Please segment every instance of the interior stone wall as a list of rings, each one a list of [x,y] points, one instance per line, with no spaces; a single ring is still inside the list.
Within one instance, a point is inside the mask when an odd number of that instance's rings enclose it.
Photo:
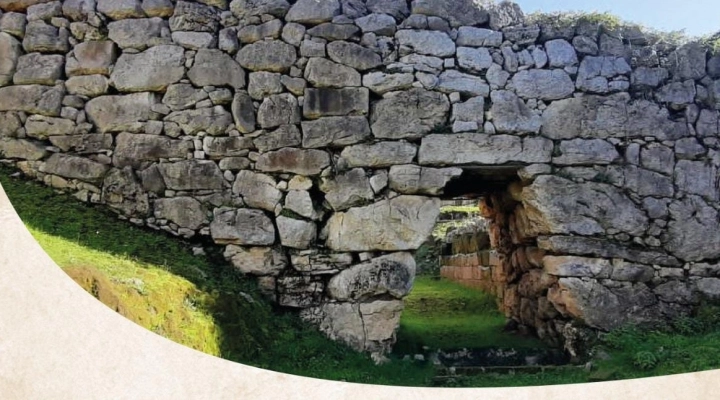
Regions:
[[[585,19],[571,25],[549,19],[530,22],[512,2],[484,8],[469,0],[121,0],[0,0],[0,151],[4,162],[55,188],[74,192],[81,201],[106,204],[130,222],[185,237],[206,236],[226,247],[225,256],[239,271],[258,276],[261,287],[281,305],[296,308],[328,335],[361,350],[383,353],[392,345],[404,298],[412,286],[415,270],[412,254],[431,232],[445,186],[472,168],[514,167],[519,178],[487,206],[493,240],[503,257],[497,283],[507,315],[544,336],[562,341],[572,320],[601,331],[627,323],[662,321],[690,311],[703,296],[720,296],[719,145],[720,59],[698,43],[674,46],[632,27],[610,27]]]

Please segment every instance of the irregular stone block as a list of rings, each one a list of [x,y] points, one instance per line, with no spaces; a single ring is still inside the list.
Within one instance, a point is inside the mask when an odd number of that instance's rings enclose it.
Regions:
[[[19,159],[31,161],[41,160],[47,156],[48,152],[43,144],[21,139],[15,139],[7,137],[0,137],[0,158],[7,159]]]
[[[74,47],[72,56],[69,56],[65,70],[66,74],[70,77],[80,75],[92,75],[96,74],[109,75],[111,68],[115,62],[117,57],[115,44],[111,41],[90,41],[83,42]]]
[[[216,243],[221,244],[260,246],[272,245],[275,241],[275,228],[270,218],[263,212],[259,210],[218,208],[213,211],[214,217],[210,227],[211,236]]]
[[[111,75],[114,86],[120,91],[129,92],[156,91],[165,91],[170,84],[178,82],[185,75],[184,62],[184,48],[177,46],[161,45],[152,47],[141,53],[135,54],[123,53],[118,60]]]
[[[336,147],[342,147],[362,142],[371,136],[370,127],[368,123],[367,118],[359,116],[355,117],[326,117],[311,121],[302,121],[302,128],[303,133],[302,140],[302,147],[307,148]]]
[[[262,72],[254,72],[249,75],[248,93],[254,100],[262,100],[266,97],[283,92],[283,86],[281,82],[281,75],[277,73],[266,72],[260,71]]]
[[[191,197],[177,197],[169,198],[157,199],[154,204],[154,217],[160,219],[166,219],[177,224],[179,227],[196,230],[209,222],[207,216],[207,209],[198,201]]]
[[[463,26],[458,29],[458,37],[456,42],[458,46],[483,47],[499,47],[502,43],[502,33],[490,29],[478,28],[467,26]]]
[[[32,115],[27,120],[25,126],[27,136],[42,140],[46,139],[51,136],[71,135],[74,131],[76,126],[74,121],[61,118],[46,117],[37,115]]]
[[[538,133],[542,125],[542,120],[540,116],[532,112],[520,98],[510,91],[498,90],[491,93],[492,106],[491,107],[492,121],[495,128],[498,133]]]
[[[356,168],[328,179],[324,177],[319,188],[326,194],[325,198],[332,208],[336,211],[341,211],[356,206],[366,204],[374,199],[374,193],[370,186],[370,182],[364,170],[360,168]]]
[[[588,277],[600,279],[605,279],[609,278],[613,270],[612,264],[608,260],[570,256],[545,256],[542,261],[543,263],[543,271],[548,274],[561,277]]]
[[[553,163],[560,165],[598,165],[609,164],[620,159],[620,155],[612,144],[606,141],[598,139],[590,139],[588,140],[578,139],[560,142],[559,150],[560,155],[553,158]]]
[[[257,121],[260,126],[264,129],[276,127],[283,125],[294,124],[301,123],[300,110],[297,103],[297,99],[292,95],[287,93],[272,95],[265,99],[258,110]]]
[[[206,86],[229,86],[235,89],[244,88],[246,83],[245,73],[238,63],[225,53],[219,50],[205,49],[201,49],[196,53],[194,64],[187,73],[188,77],[194,85],[199,87]]]
[[[180,83],[171,85],[168,87],[162,101],[166,105],[173,111],[180,111],[194,107],[198,103],[209,98],[208,93],[201,89],[197,89],[191,84]]]
[[[424,89],[415,88],[410,90],[387,95],[384,99],[373,105],[373,111],[371,115],[371,125],[374,137],[388,139],[416,139],[424,136],[434,129],[447,123],[450,104],[446,96],[439,93],[424,90]]]
[[[286,21],[307,24],[317,24],[330,21],[341,12],[340,2],[337,0],[327,0],[322,2],[318,2],[313,0],[298,0],[289,10],[285,17]]]
[[[85,105],[85,110],[90,121],[103,133],[111,132],[136,131],[143,127],[145,121],[156,119],[157,115],[151,111],[153,105],[159,103],[158,95],[148,92],[125,95],[113,96],[102,96],[91,100]]]
[[[0,10],[7,11],[21,12],[25,12],[29,7],[38,4],[47,3],[53,0],[0,0]]]
[[[489,14],[485,9],[480,7],[472,0],[413,0],[411,10],[412,14],[422,14],[430,16],[436,16],[449,21],[452,27],[481,25],[489,21]]]
[[[395,33],[397,28],[395,19],[389,15],[376,13],[371,14],[355,19],[355,24],[361,29],[363,33],[374,33],[380,36],[393,36]]]
[[[0,88],[0,111],[22,111],[27,113],[44,115],[49,116],[59,116],[61,110],[63,97],[65,93],[63,86],[22,85],[20,86],[12,86]]]
[[[303,117],[310,119],[315,119],[326,116],[365,115],[369,113],[369,91],[365,88],[348,88],[338,89],[325,88],[321,89],[305,89],[303,108]]]
[[[60,55],[43,55],[39,53],[32,53],[18,57],[17,68],[13,78],[14,85],[30,85],[35,84],[52,86],[62,77],[65,60],[64,56]]]
[[[149,47],[162,44],[170,44],[170,39],[163,32],[167,33],[169,29],[166,21],[158,17],[143,19],[129,19],[112,22],[108,24],[108,37],[122,49],[130,49],[144,50]]]
[[[236,60],[243,67],[255,71],[285,72],[294,64],[297,59],[297,53],[295,47],[278,40],[272,40],[270,41],[261,41],[245,46],[237,53]]]
[[[22,50],[20,42],[10,35],[4,32],[0,32],[0,87],[8,85],[12,83],[13,76],[15,72],[18,60],[22,55]]]
[[[287,266],[288,262],[284,253],[273,248],[269,247],[241,247],[233,245],[228,245],[224,253],[225,258],[229,259],[234,267],[244,274],[249,274],[259,276],[277,275]]]
[[[538,238],[538,246],[542,249],[561,254],[568,254],[585,255],[606,258],[621,258],[633,262],[650,265],[656,264],[664,266],[677,267],[682,265],[676,258],[659,251],[647,250],[640,248],[635,248],[605,239],[574,236],[552,236]]]
[[[98,153],[103,151],[114,150],[113,145],[113,136],[109,134],[88,134],[86,135],[50,136],[49,139],[53,146],[57,147],[64,152],[72,151],[81,154],[89,154]]]
[[[188,160],[169,163],[162,163],[157,166],[169,190],[212,190],[223,189],[225,186],[225,180],[220,169],[215,162],[203,160]]]
[[[313,149],[309,150],[290,148],[285,148],[280,150],[262,154],[256,162],[256,168],[261,171],[270,172],[292,173],[307,176],[318,175],[322,170],[330,165],[330,158],[327,152]]]
[[[334,61],[348,66],[358,70],[363,71],[374,68],[383,64],[380,55],[369,49],[360,45],[354,43],[342,41],[333,41],[327,45],[327,51],[328,57]]]
[[[86,158],[70,155],[55,153],[50,157],[40,169],[44,173],[60,176],[65,178],[76,179],[93,183],[101,182],[104,176],[109,169],[109,166],[95,162]]]
[[[335,251],[391,251],[414,250],[418,248],[431,232],[439,212],[440,201],[438,199],[415,196],[401,196],[388,200],[383,200],[368,206],[359,208],[352,208],[346,212],[336,213],[329,220],[326,227],[328,233],[327,246]]]
[[[493,165],[509,163],[546,163],[550,162],[553,146],[552,142],[543,138],[534,138],[530,137],[522,139],[516,136],[504,135],[495,135],[491,136],[483,134],[463,133],[465,134],[435,134],[427,136],[422,140],[418,157],[420,165],[436,166],[455,165]]]
[[[512,79],[512,83],[518,95],[523,98],[531,98],[545,100],[554,100],[563,99],[571,96],[575,89],[575,86],[566,72],[562,70],[538,70],[534,69],[517,72]]]
[[[404,46],[408,48],[413,52],[419,54],[440,57],[447,57],[455,55],[456,49],[455,44],[449,36],[443,32],[435,31],[405,30],[400,30],[396,32],[395,37],[400,46]]]
[[[324,23],[309,29],[308,29],[306,33],[311,36],[324,39],[330,41],[342,41],[351,39],[359,32],[359,28],[354,25],[348,24],[344,24]]]
[[[219,12],[212,7],[202,4],[184,1],[177,1],[173,15],[169,21],[170,31],[176,31],[203,32],[216,33],[219,27]]]
[[[245,93],[237,92],[234,97],[231,107],[232,115],[237,129],[242,133],[250,133],[255,131],[256,121],[255,112],[251,97]]]
[[[251,138],[237,136],[235,137],[205,137],[203,140],[203,150],[208,157],[212,159],[217,159],[226,157],[241,156],[245,154],[247,149],[251,149],[253,146],[253,142]]]
[[[262,209],[273,212],[282,198],[282,192],[276,188],[277,184],[274,178],[268,175],[257,173],[250,171],[240,171],[237,175],[232,189],[233,193],[242,196],[244,201],[248,206]]]
[[[300,272],[313,275],[326,274],[334,274],[351,265],[353,261],[352,255],[348,253],[333,253],[325,254],[310,250],[291,255],[291,263],[294,269]]]
[[[446,93],[460,92],[462,94],[468,96],[479,96],[486,97],[489,95],[490,91],[489,85],[480,77],[459,72],[455,70],[449,70],[442,73],[440,76],[436,86],[436,90]]]
[[[304,75],[305,79],[316,87],[331,87],[342,88],[354,86],[361,86],[361,75],[355,70],[342,64],[338,64],[322,58],[314,57],[308,61]]]
[[[409,253],[401,252],[375,258],[368,262],[356,265],[342,271],[330,279],[327,288],[330,297],[340,301],[358,301],[386,294],[398,299],[405,297],[411,290],[415,274],[416,265],[413,256]]]
[[[363,85],[372,91],[377,94],[382,95],[388,92],[410,89],[412,86],[415,79],[412,73],[403,73],[387,74],[383,72],[373,72],[363,76]]]
[[[194,135],[200,132],[205,132],[210,135],[221,135],[225,133],[229,126],[233,125],[233,120],[232,115],[221,106],[197,109],[174,112],[169,115],[165,118],[165,122],[174,122],[178,124],[185,134],[190,135]]]
[[[278,149],[285,147],[295,147],[300,145],[302,141],[302,136],[299,129],[296,125],[283,125],[270,132],[265,132],[256,138],[255,138],[253,142],[256,148],[261,152],[265,152]]]
[[[26,53],[38,52],[45,53],[67,53],[70,49],[69,41],[70,32],[65,28],[58,28],[41,21],[32,21],[27,24],[23,41],[23,47]]]
[[[383,168],[395,165],[411,163],[417,153],[417,146],[406,142],[388,142],[390,141],[371,144],[360,144],[348,147],[342,150],[341,156],[351,168],[358,167]]]
[[[457,50],[457,58],[459,66],[467,70],[478,73],[488,70],[493,64],[493,59],[488,49],[484,48],[458,47]]]
[[[317,228],[315,223],[307,221],[285,217],[282,215],[276,218],[277,225],[282,246],[298,249],[307,249],[316,240],[317,234]]]

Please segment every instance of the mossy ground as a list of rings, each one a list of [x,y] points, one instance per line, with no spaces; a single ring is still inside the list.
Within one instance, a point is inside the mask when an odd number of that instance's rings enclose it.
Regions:
[[[282,372],[332,380],[406,386],[517,386],[578,383],[596,380],[633,378],[720,368],[720,314],[715,307],[708,307],[696,318],[682,320],[663,331],[642,331],[627,329],[612,333],[602,342],[610,359],[596,363],[599,368],[591,373],[579,368],[546,371],[542,373],[490,374],[459,378],[452,382],[433,382],[435,370],[429,363],[401,361],[395,358],[388,364],[377,366],[367,357],[329,340],[291,314],[275,309],[260,296],[254,282],[233,271],[216,252],[205,256],[192,256],[190,243],[120,221],[103,207],[90,206],[36,183],[8,177],[13,171],[0,166],[0,181],[27,227],[52,258],[83,287],[110,307],[144,327],[184,345],[234,361]],[[444,348],[464,347],[537,345],[532,339],[508,336],[499,331],[505,319],[496,313],[492,297],[441,280],[420,277],[408,301],[399,332],[398,354],[424,346]]]

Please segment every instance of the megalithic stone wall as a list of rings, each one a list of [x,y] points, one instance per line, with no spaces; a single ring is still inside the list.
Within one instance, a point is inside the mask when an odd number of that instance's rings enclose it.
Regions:
[[[720,59],[697,43],[676,47],[631,28],[609,28],[587,21],[571,26],[526,21],[521,10],[510,2],[484,9],[470,0],[202,0],[194,1],[148,0],[0,0],[0,151],[5,162],[54,187],[72,191],[83,201],[106,204],[131,222],[186,237],[211,236],[238,270],[258,276],[262,288],[282,306],[295,307],[330,336],[364,351],[388,351],[416,269],[411,255],[431,232],[447,182],[485,168],[486,177],[498,166],[518,168],[518,182],[485,198],[484,212],[491,222],[491,237],[502,261],[498,294],[508,316],[536,330],[541,337],[562,340],[571,321],[584,321],[590,328],[608,330],[624,323],[662,321],[690,311],[702,296],[720,296],[719,145]]]

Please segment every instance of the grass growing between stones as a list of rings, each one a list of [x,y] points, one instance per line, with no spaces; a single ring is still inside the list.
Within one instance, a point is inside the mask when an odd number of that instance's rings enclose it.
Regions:
[[[415,280],[413,290],[405,300],[405,309],[402,316],[395,352],[422,353],[423,345],[432,349],[452,350],[465,348],[508,347],[524,348],[531,347],[545,347],[539,340],[503,332],[506,320],[498,310],[494,296],[478,290],[467,288],[449,280],[419,275]]]

